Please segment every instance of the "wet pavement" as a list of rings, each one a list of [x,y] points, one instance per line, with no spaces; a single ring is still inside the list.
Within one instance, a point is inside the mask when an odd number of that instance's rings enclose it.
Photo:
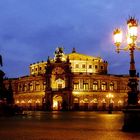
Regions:
[[[120,129],[122,129],[123,121],[123,113],[121,112],[113,112],[113,114],[109,114],[106,112],[60,112],[55,111],[51,112],[28,112],[27,115],[22,116],[6,117],[0,117],[0,140],[139,140],[140,138],[140,133],[132,133],[124,132]]]

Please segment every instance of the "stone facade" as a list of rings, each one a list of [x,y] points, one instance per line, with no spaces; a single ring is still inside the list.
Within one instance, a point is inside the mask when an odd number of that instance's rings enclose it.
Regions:
[[[12,85],[14,93],[15,104],[22,107],[26,109],[33,109],[56,110],[103,110],[107,109],[110,104],[114,110],[115,109],[118,110],[125,106],[127,102],[127,94],[129,87],[127,86],[129,77],[126,75],[112,75],[107,73],[108,63],[99,57],[88,56],[88,55],[77,53],[74,48],[71,54],[64,54],[63,49],[61,48],[56,48],[55,55],[53,59],[48,58],[47,62],[41,62],[35,63],[30,65],[30,75],[28,76],[18,78],[12,80]],[[5,86],[6,84],[8,80],[5,80]],[[109,98],[109,94],[113,95]]]

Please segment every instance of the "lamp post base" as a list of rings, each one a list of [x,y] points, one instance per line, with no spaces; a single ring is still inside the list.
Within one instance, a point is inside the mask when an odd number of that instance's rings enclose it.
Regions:
[[[127,106],[126,109],[123,110],[124,114],[124,124],[122,128],[123,131],[128,132],[140,132],[140,106],[134,105],[132,106]]]

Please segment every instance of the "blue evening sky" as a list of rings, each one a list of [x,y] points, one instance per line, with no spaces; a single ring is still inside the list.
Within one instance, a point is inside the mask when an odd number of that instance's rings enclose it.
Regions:
[[[17,77],[29,74],[29,65],[38,61],[47,60],[48,56],[52,57],[56,47],[63,46],[65,50],[65,53],[70,53],[73,47],[76,47],[77,52],[89,55],[95,56],[99,56],[105,60],[109,63],[108,69],[108,73],[115,74],[128,74],[129,66],[129,52],[122,52],[118,55],[115,51],[115,48],[113,43],[112,34],[115,27],[120,27],[126,32],[126,21],[129,16],[134,16],[140,21],[140,0],[0,0],[0,53],[3,57],[3,69],[7,77]],[[140,72],[140,52],[136,51],[135,59],[136,63],[137,72]],[[123,47],[127,44],[123,43]],[[140,28],[138,32],[140,33]],[[124,33],[124,38],[126,36]],[[140,41],[140,34],[139,39]]]

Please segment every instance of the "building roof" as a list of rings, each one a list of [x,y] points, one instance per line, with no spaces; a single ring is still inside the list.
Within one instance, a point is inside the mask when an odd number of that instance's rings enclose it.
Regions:
[[[78,53],[74,50],[75,51],[71,51],[73,52],[68,54],[63,54],[63,56],[64,60],[62,61],[66,61],[66,60],[68,56],[70,60],[76,60],[91,61],[96,61],[103,62],[103,59],[100,57],[96,57],[83,54],[79,53]],[[39,62],[31,64],[31,66],[34,65],[34,66],[43,63],[41,64],[45,64],[48,62],[46,61],[41,61],[43,62]],[[53,62],[55,58],[54,56],[54,58],[50,58],[50,61]]]
[[[70,60],[101,60],[101,61],[103,60],[99,57],[95,57],[83,54],[82,54],[75,52],[74,53],[66,54],[65,53],[65,57],[69,57]]]

